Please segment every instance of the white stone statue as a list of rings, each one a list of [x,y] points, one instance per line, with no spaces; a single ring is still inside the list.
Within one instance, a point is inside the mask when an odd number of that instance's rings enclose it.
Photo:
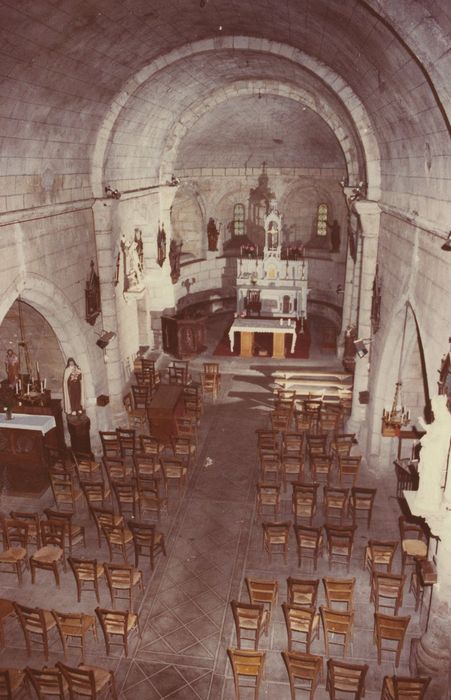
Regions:
[[[435,420],[430,424],[425,424],[420,417],[421,426],[426,432],[420,441],[421,446],[419,466],[420,482],[415,502],[426,510],[434,510],[439,507],[442,499],[442,489],[444,484],[451,437],[451,415],[447,407],[447,398],[444,394],[433,397],[431,404]],[[451,474],[448,476],[444,498],[451,502]]]
[[[139,245],[139,240],[126,238],[125,234],[122,234],[121,239],[121,246],[124,257],[124,291],[133,289],[142,285],[143,277],[143,270],[140,256]]]

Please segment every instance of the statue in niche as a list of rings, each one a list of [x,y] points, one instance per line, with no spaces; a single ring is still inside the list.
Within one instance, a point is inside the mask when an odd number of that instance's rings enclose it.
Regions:
[[[278,225],[276,221],[271,221],[269,225],[267,238],[268,242],[268,249],[272,250],[276,250],[279,244],[279,230]]]
[[[163,222],[160,229],[160,225],[158,229],[157,242],[157,262],[160,267],[162,267],[164,262],[166,258],[166,234],[164,228],[164,224]]]
[[[143,270],[141,265],[138,246],[134,237],[132,240],[126,238],[125,234],[122,234],[120,244],[122,252],[123,258],[124,284],[124,292],[132,290],[140,286],[142,282],[143,274]]]
[[[421,417],[418,421],[426,432],[420,440],[421,448],[419,466],[420,481],[417,496],[418,500],[426,503],[429,509],[433,509],[441,502],[443,484],[445,480],[449,455],[451,430],[451,415],[447,407],[447,396],[439,395],[432,398],[431,403],[434,419],[432,423],[426,425]],[[450,501],[450,494],[445,492],[445,499]],[[445,489],[448,493],[450,488]]]
[[[15,389],[17,383],[19,379],[19,358],[17,354],[10,348],[6,352],[5,366],[7,377],[7,384],[11,389]]]
[[[140,267],[143,272],[144,269],[144,247],[142,237],[142,232],[140,228],[135,228],[134,235],[134,240],[138,257],[139,259]]]
[[[86,280],[85,295],[85,316],[86,320],[90,325],[94,325],[98,315],[100,314],[101,310],[100,284],[99,277],[95,270],[94,261],[91,259],[90,268],[90,272],[87,282]]]
[[[169,258],[171,273],[171,278],[173,285],[177,282],[180,277],[180,265],[181,249],[183,245],[183,242],[177,243],[175,239],[171,239],[169,250]]]
[[[63,406],[66,414],[74,416],[83,414],[84,395],[83,380],[82,372],[73,357],[69,357],[67,363],[63,376]]]
[[[218,251],[217,245],[219,234],[219,232],[216,226],[215,221],[212,217],[210,217],[207,226],[208,247],[208,251]]]

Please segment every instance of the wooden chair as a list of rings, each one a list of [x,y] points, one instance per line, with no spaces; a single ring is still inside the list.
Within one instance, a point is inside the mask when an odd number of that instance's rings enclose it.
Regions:
[[[324,485],[323,510],[326,520],[333,518],[338,518],[341,524],[346,513],[349,494],[349,489],[335,487],[331,487]]]
[[[176,436],[180,438],[186,438],[190,440],[195,446],[197,451],[198,440],[198,436],[197,421],[193,416],[188,416],[185,415],[181,416],[176,416],[175,418]]]
[[[424,700],[429,685],[431,681],[431,677],[408,677],[396,676],[385,676],[383,682],[381,700]]]
[[[387,651],[395,654],[395,666],[398,667],[403,647],[405,637],[410,620],[410,616],[405,617],[388,615],[376,612],[374,616],[374,642],[377,648],[377,654],[378,664],[380,665],[382,661],[382,652]],[[384,646],[384,642],[388,642],[390,646]]]
[[[262,604],[243,603],[232,599],[231,606],[235,624],[237,644],[238,648],[242,648],[242,644],[248,642],[252,643],[254,649],[258,649],[261,635],[263,634],[267,635],[269,626],[269,613]]]
[[[152,392],[151,388],[148,384],[144,383],[144,384],[131,385],[131,389],[132,393],[134,408],[135,411],[139,411],[147,417],[147,409],[151,400],[152,396]]]
[[[102,462],[108,481],[111,491],[113,491],[113,482],[126,481],[133,477],[133,473],[132,469],[125,460],[119,457],[102,457]]]
[[[312,558],[314,569],[316,572],[318,561],[318,556],[323,553],[323,542],[322,529],[321,527],[317,528],[302,526],[295,524],[294,529],[297,544],[298,558],[298,566],[302,567],[302,558],[304,555]]]
[[[44,700],[50,696],[59,700],[66,700],[68,688],[68,686],[62,674],[58,668],[54,667],[38,669],[30,667],[25,668],[26,679],[35,692],[38,700]],[[0,692],[0,697],[4,697],[1,694]]]
[[[78,503],[82,497],[82,491],[76,483],[74,474],[64,471],[55,471],[50,468],[49,473],[50,482],[55,504],[57,509],[68,508],[71,512],[75,511]]]
[[[319,584],[319,579],[307,580],[309,579],[296,579],[288,576],[287,581],[287,603],[292,606],[312,608],[316,609]]]
[[[188,465],[178,458],[171,459],[165,458],[160,461],[166,492],[168,494],[170,485],[173,484],[177,486],[179,496],[184,492],[187,486],[188,472]]]
[[[190,467],[191,460],[194,456],[196,452],[196,444],[192,438],[174,436],[171,440],[171,447],[174,459],[179,460],[184,463],[185,467]]]
[[[406,564],[415,564],[415,559],[426,559],[428,555],[429,538],[420,521],[416,520],[411,520],[405,516],[399,516],[399,524],[401,543],[402,565],[402,572],[403,574]]]
[[[323,480],[328,485],[331,477],[332,461],[331,457],[325,453],[320,453],[316,454],[311,454],[310,459],[310,464],[312,479],[314,481]]]
[[[298,690],[309,692],[309,700],[314,700],[315,693],[323,675],[323,660],[321,656],[313,655],[305,653],[292,651],[282,651],[282,656],[286,666],[290,686],[291,700],[296,700],[296,694]],[[297,682],[302,682],[301,686]]]
[[[304,433],[295,431],[293,432],[287,432],[282,434],[282,442],[281,444],[282,456],[287,455],[296,455],[303,459],[304,449]]]
[[[279,439],[279,435],[278,431],[263,429],[256,429],[257,441],[257,445],[259,453],[263,451],[270,451],[279,452],[280,448]]]
[[[199,423],[203,410],[203,396],[202,387],[195,385],[190,386],[185,386],[183,389],[183,399],[185,415],[194,417],[198,424]]]
[[[109,549],[110,561],[113,561],[114,553],[116,552],[120,553],[125,561],[127,561],[127,545],[132,544],[133,538],[131,531],[124,524],[114,525],[103,524],[101,527]]]
[[[133,590],[137,587],[143,592],[143,581],[142,572],[138,569],[128,564],[104,563],[104,567],[106,579],[111,599],[112,608],[116,609],[116,600],[128,600],[128,609],[132,609],[132,600]],[[126,597],[120,595],[122,592],[126,592]]]
[[[41,609],[36,607],[34,608],[22,605],[14,601],[13,605],[23,633],[28,656],[31,656],[33,645],[40,644],[43,650],[45,660],[48,661],[49,651],[49,636],[52,630],[57,631],[56,622],[50,611]]]
[[[310,646],[315,639],[319,639],[319,615],[314,608],[291,606],[284,602],[282,606],[286,625],[288,641],[288,650],[292,652],[294,644],[301,644],[305,645],[305,652],[310,654]]]
[[[317,493],[319,486],[318,482],[311,483],[299,482],[292,482],[292,506],[295,522],[304,519],[308,520],[310,525],[312,525],[314,515],[315,515],[317,507]]]
[[[102,446],[103,456],[107,458],[121,458],[121,452],[119,440],[116,431],[99,431],[99,434]]]
[[[343,692],[347,694],[352,693],[352,700],[362,700],[365,694],[365,683],[366,675],[369,669],[368,665],[347,664],[330,658],[327,662],[327,670],[326,689],[329,692],[330,700],[337,700],[342,697]]]
[[[265,580],[249,577],[245,577],[245,581],[248,591],[250,602],[253,604],[262,604],[268,612],[268,625],[270,621],[272,611],[276,606],[278,594],[278,582],[275,580]]]
[[[58,662],[56,666],[61,672],[69,689],[70,697],[83,696],[91,698],[93,700],[99,700],[102,696],[109,699],[117,700],[118,698],[114,676],[112,671],[95,666],[81,664],[77,667],[72,667],[62,663]]]
[[[10,518],[26,523],[28,526],[28,545],[33,544],[37,548],[41,547],[40,530],[40,513],[36,512],[18,511],[10,511]]]
[[[240,689],[253,690],[254,700],[258,700],[260,687],[264,672],[265,652],[261,651],[247,650],[228,648],[227,651],[232,668],[236,696],[236,700],[241,700]]]
[[[168,500],[166,496],[161,495],[161,486],[162,482],[159,478],[151,477],[145,478],[141,477],[137,480],[138,500],[138,507],[140,519],[144,518],[146,512],[156,515],[158,520],[160,520],[161,512],[168,509]]]
[[[130,428],[128,429],[119,427],[115,429],[118,438],[120,450],[120,455],[123,460],[128,456],[133,456],[136,450],[136,430]]]
[[[338,458],[339,476],[340,485],[348,484],[351,482],[350,486],[355,486],[358,476],[362,458],[361,456],[341,456]]]
[[[269,415],[271,427],[272,430],[282,433],[288,432],[290,428],[291,420],[291,412],[279,408],[279,409],[271,411]]]
[[[113,481],[112,486],[119,512],[124,517],[124,521],[128,517],[136,518],[139,508],[139,493],[134,480],[128,479],[121,481]]]
[[[353,542],[355,530],[355,526],[333,526],[326,523],[325,528],[327,539],[329,569],[335,561],[340,563],[344,562],[347,566],[347,571],[349,572],[353,546]]]
[[[154,456],[160,458],[161,455],[165,448],[165,445],[158,440],[158,438],[152,435],[140,435],[139,439],[140,441],[141,449],[140,454],[143,453],[149,456]]]
[[[419,608],[422,608],[424,598],[425,586],[421,569],[421,560],[416,560],[415,564],[415,568],[411,575],[410,581],[409,592],[413,594],[415,602],[415,612],[417,612]]]
[[[73,613],[59,612],[53,609],[51,612],[55,620],[62,644],[65,659],[67,656],[67,651],[68,647],[75,647],[81,651],[81,660],[84,661],[85,655],[85,640],[90,632],[93,636],[94,640],[97,641],[96,618],[92,615],[77,612]],[[78,640],[78,644],[71,644],[71,640]]]
[[[5,598],[0,598],[0,649],[3,649],[5,646],[5,630],[6,622],[10,619],[16,618],[16,615],[13,603],[14,602]]]
[[[354,620],[354,613],[352,610],[348,611],[343,611],[333,610],[324,606],[320,606],[320,611],[324,635],[325,652],[326,656],[330,656],[329,645],[340,646],[343,648],[343,656],[348,656],[350,647],[352,639]]]
[[[60,522],[65,528],[65,532],[69,549],[69,553],[72,554],[72,548],[80,544],[86,547],[85,527],[72,521],[73,513],[69,512],[62,512],[47,508],[43,510],[48,520],[52,520],[55,522]]]
[[[248,289],[246,293],[246,297],[244,299],[244,308],[248,317],[252,314],[256,314],[260,316],[262,305],[260,297],[260,290],[256,289]]]
[[[380,570],[379,567],[384,567],[385,572],[391,572],[392,563],[398,545],[398,541],[389,541],[369,540],[364,552],[364,568],[368,569],[370,573],[370,578],[372,578],[374,572]]]
[[[304,472],[304,464],[302,456],[291,452],[282,454],[280,472],[283,485],[285,492],[288,484],[289,480],[291,484],[301,481],[302,483]]]
[[[352,518],[354,524],[357,525],[357,517],[359,513],[364,513],[367,517],[367,527],[369,530],[371,523],[373,506],[377,491],[377,489],[358,487],[351,487],[351,493],[348,505],[348,513]]]
[[[337,466],[338,466],[338,461],[340,457],[345,457],[349,456],[352,448],[354,444],[356,444],[355,433],[336,433],[331,443],[331,454]]]
[[[28,567],[28,536],[29,526],[27,522],[12,518],[2,518],[3,551],[0,554],[0,569],[1,573],[11,573],[16,575],[18,580],[18,584],[22,586],[23,578],[23,573]]]
[[[123,647],[126,656],[128,656],[128,650],[129,638],[135,631],[141,639],[141,633],[138,614],[127,611],[110,610],[98,607],[95,609],[104,637],[107,656],[109,656],[112,646],[119,646]]]
[[[261,450],[259,454],[261,478],[265,483],[272,477],[276,483],[280,483],[281,471],[281,463],[279,451]]]
[[[258,482],[256,486],[256,511],[258,516],[261,516],[264,508],[272,508],[274,512],[274,517],[278,516],[280,509],[280,484],[274,483],[268,483]]]
[[[71,456],[80,485],[83,482],[95,480],[101,480],[102,478],[101,462],[95,460],[91,454],[77,452],[73,450],[70,451]]]
[[[272,561],[272,552],[273,548],[282,549],[285,563],[287,562],[289,531],[292,523],[286,520],[285,522],[266,522],[262,523],[263,533],[263,548],[268,555],[270,564]]]
[[[96,559],[82,559],[69,557],[68,562],[76,580],[78,602],[80,602],[82,590],[91,590],[95,591],[97,603],[100,603],[99,594],[99,580],[104,576],[104,569],[103,565],[98,563]]]
[[[169,384],[176,384],[180,385],[185,386],[191,383],[192,379],[189,370],[189,365],[188,361],[177,361],[173,360],[175,361],[171,361],[167,368],[167,372],[168,380]]]
[[[152,572],[155,564],[155,557],[161,553],[166,557],[165,538],[163,533],[156,531],[155,525],[133,521],[129,521],[128,526],[132,534],[135,551],[135,566],[138,567],[139,560],[139,556],[148,556],[150,560],[150,565]]]
[[[92,508],[99,508],[103,509],[111,505],[111,490],[108,484],[102,481],[98,482],[85,482],[83,481],[79,483],[86,500],[89,511],[92,517]]]
[[[134,404],[132,392],[129,392],[123,396],[123,401],[124,407],[127,413],[129,427],[140,432],[144,429],[146,429],[148,424],[147,411],[145,408],[136,408]]]
[[[219,370],[219,364],[210,362],[208,363],[203,363],[203,371],[201,375],[201,382],[202,390],[204,395],[209,392],[212,393],[213,399],[216,399],[220,389],[221,377]]]
[[[59,521],[50,520],[41,522],[40,526],[42,546],[32,554],[29,560],[31,573],[31,582],[35,584],[36,570],[40,569],[53,572],[57,587],[61,586],[58,567],[61,563],[65,572],[66,570],[65,545],[66,529],[66,525]]]
[[[310,415],[306,413],[303,409],[299,410],[295,410],[294,419],[295,430],[305,435],[309,432],[310,429],[311,419]]]
[[[317,435],[319,427],[319,416],[322,404],[322,398],[312,398],[303,401],[302,406],[302,410],[304,414],[308,420],[308,432],[307,430],[309,436]],[[327,435],[323,436],[327,441]]]
[[[376,612],[378,612],[380,607],[387,608],[393,611],[394,616],[398,614],[399,609],[402,605],[405,576],[382,572],[373,571],[371,586],[370,601],[374,602]]]
[[[333,407],[323,403],[320,409],[319,414],[318,425],[319,433],[329,435],[336,433],[341,419],[341,413]]]
[[[21,669],[13,668],[0,668],[0,698],[4,698],[7,700],[13,700],[16,698],[21,697],[24,689],[25,673]]]
[[[101,536],[104,535],[102,528],[104,525],[113,526],[119,526],[123,524],[124,520],[123,516],[115,514],[113,510],[104,508],[92,507],[91,512],[93,516],[97,531],[98,541],[98,546],[101,547]]]
[[[325,591],[327,607],[332,610],[335,606],[341,611],[344,604],[346,612],[353,611],[353,596],[355,588],[356,579],[354,577],[350,579],[327,578],[322,578]]]

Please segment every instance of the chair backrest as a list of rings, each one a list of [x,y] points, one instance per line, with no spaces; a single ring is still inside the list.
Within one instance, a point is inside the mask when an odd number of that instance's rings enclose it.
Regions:
[[[379,665],[381,662],[381,657],[382,651],[388,651],[396,654],[396,658],[395,665],[398,666],[408,625],[410,621],[410,616],[403,617],[399,616],[387,615],[376,612],[374,616],[375,622],[375,639],[377,647]],[[392,644],[388,647],[383,646],[384,640],[395,643],[397,648],[393,648]]]
[[[302,455],[303,451],[304,443],[304,434],[301,432],[285,432],[282,436],[282,449],[284,453],[289,452],[293,452]]]
[[[316,608],[319,583],[319,579],[296,579],[288,576],[287,581],[287,601],[289,605],[293,605],[311,608]]]
[[[366,512],[368,517],[368,527],[370,525],[373,506],[377,491],[377,489],[358,487],[353,486],[351,489],[350,502],[350,507],[354,523],[356,520],[357,514],[360,510]]]
[[[427,689],[431,681],[431,677],[415,677],[393,676],[385,676],[383,681],[382,696],[382,700],[423,700],[426,694]]]
[[[314,697],[315,690],[319,683],[323,672],[323,660],[321,656],[314,655],[301,652],[287,650],[281,652],[286,666],[293,698],[295,696],[296,680],[301,680],[309,683],[310,691],[310,698]],[[305,689],[305,685],[298,687]]]
[[[351,480],[354,486],[358,476],[362,458],[361,456],[339,456],[338,460],[339,462],[339,469],[340,483],[346,480]]]
[[[338,457],[343,456],[348,456],[350,453],[355,440],[355,434],[351,433],[343,433],[339,434],[335,434],[334,438],[332,442],[332,449]]]
[[[132,385],[131,388],[133,397],[133,401],[135,409],[146,410],[150,401],[151,396],[150,389],[149,385],[145,384],[140,385]]]
[[[219,363],[213,363],[209,362],[211,363],[203,363],[203,371],[204,375],[213,375],[218,376],[219,374]]]
[[[41,521],[40,525],[41,541],[43,546],[52,545],[59,547],[64,550],[65,542],[65,537],[67,529],[67,523],[62,519],[57,520],[53,520]]]
[[[325,529],[327,537],[329,557],[329,560],[332,561],[334,557],[343,558],[347,558],[348,564],[352,553],[354,535],[356,527],[340,526],[333,526],[329,524],[325,524]]]
[[[96,559],[85,559],[70,557],[68,557],[68,562],[73,572],[76,579],[83,580],[93,580],[97,579],[98,575],[98,565]]]
[[[60,670],[55,667],[46,667],[39,669],[26,667],[26,675],[28,680],[35,692],[38,700],[45,700],[49,695],[53,698],[60,698],[60,700],[65,700],[66,696],[67,684]]]
[[[327,663],[327,683],[331,700],[336,700],[336,691],[344,691],[348,693],[354,693],[353,700],[362,700],[365,690],[365,679],[369,668],[367,664],[362,665],[350,664],[332,659],[329,659]]]
[[[12,519],[20,521],[26,523],[28,526],[28,542],[34,542],[38,548],[40,545],[40,514],[37,512],[15,511],[14,510],[9,512]]]
[[[28,549],[29,531],[29,526],[28,522],[15,518],[11,518],[1,517],[2,524],[3,544],[5,549],[15,546],[19,546],[26,550]]]
[[[318,619],[317,614],[314,608],[301,607],[288,605],[285,601],[282,605],[286,625],[288,640],[288,647],[291,651],[293,643],[301,643],[306,645],[305,650],[308,654],[312,638],[318,623]],[[300,640],[299,636],[303,637]]]
[[[349,489],[343,488],[325,486],[324,487],[324,494],[323,505],[326,518],[334,514],[338,514],[341,518],[344,516],[349,496]]]
[[[322,538],[322,527],[317,527],[319,528],[314,527],[302,526],[295,524],[294,529],[298,547],[310,549],[317,549],[320,545]]]
[[[251,577],[245,577],[245,580],[248,591],[250,602],[253,604],[262,604],[266,606],[270,612],[276,604],[278,595],[278,584],[277,580],[268,580],[258,579]]]
[[[132,533],[135,544],[141,547],[153,547],[155,540],[156,529],[154,524],[137,522],[135,521],[128,521],[127,525]]]
[[[247,688],[253,688],[254,692],[254,700],[258,700],[260,686],[263,675],[265,656],[265,652],[261,651],[234,649],[236,648],[228,648],[227,651],[232,668],[237,699],[239,700],[240,696],[240,687]]]
[[[384,572],[374,571],[372,578],[372,587],[375,606],[377,611],[381,607],[386,607],[394,609],[394,614],[397,614],[398,610],[402,603],[404,583],[405,583],[405,576],[388,573]],[[387,601],[393,601],[392,605]]]
[[[278,431],[274,430],[256,429],[257,441],[257,445],[260,450],[278,450],[279,442]]]
[[[395,553],[399,543],[395,541],[369,540],[368,542],[365,559],[366,566],[371,571],[376,571],[378,566],[382,566],[386,567],[386,571],[390,571]]]
[[[0,668],[0,697],[8,700],[12,700],[17,697],[17,692],[22,687],[25,675],[21,670],[14,668]]]
[[[257,497],[261,505],[278,505],[280,501],[280,484],[276,483],[272,483],[258,482],[256,486],[257,493]]]
[[[140,435],[141,449],[143,453],[159,456],[163,448],[162,444],[157,437],[153,436],[144,435]]]
[[[266,539],[269,544],[285,544],[288,540],[289,532],[291,525],[291,521],[286,521],[284,522],[266,522],[262,523],[264,534]]]
[[[56,665],[61,672],[68,686],[71,697],[84,696],[97,700],[98,695],[96,687],[95,672],[93,668],[89,668],[71,667],[59,661]]]
[[[399,516],[399,527],[400,531],[401,541],[405,539],[414,539],[421,540],[428,543],[428,534],[425,530],[421,522],[417,519],[411,519],[405,516]]]
[[[255,650],[258,647],[259,639],[264,627],[265,619],[265,613],[263,604],[244,603],[236,600],[231,600],[231,606],[236,629],[237,641],[239,648],[243,641],[253,642]]]
[[[337,606],[346,605],[346,611],[351,611],[353,608],[353,597],[356,581],[355,577],[349,579],[345,579],[325,577],[323,580],[327,604],[328,608],[333,608],[335,603]]]

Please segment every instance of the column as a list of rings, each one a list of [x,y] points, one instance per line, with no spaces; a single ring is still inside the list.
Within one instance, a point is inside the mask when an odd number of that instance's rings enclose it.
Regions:
[[[115,209],[119,206],[119,201],[111,199],[96,200],[92,208],[96,240],[102,311],[102,324],[104,330],[115,332],[115,336],[110,342],[104,352],[110,405],[114,426],[127,425],[128,421],[122,398],[122,376],[118,337],[118,330],[116,312],[114,279],[116,264],[114,257],[112,222]]]
[[[354,203],[354,207],[360,218],[362,231],[361,238],[361,251],[360,259],[361,263],[359,291],[358,296],[358,321],[357,328],[358,338],[371,338],[372,333],[371,324],[371,310],[374,279],[377,261],[377,254],[380,217],[380,208],[376,202],[362,200]],[[356,358],[354,378],[352,408],[347,427],[348,432],[359,432],[365,419],[366,406],[361,404],[359,400],[360,392],[368,390],[369,376],[369,355],[362,358]]]

